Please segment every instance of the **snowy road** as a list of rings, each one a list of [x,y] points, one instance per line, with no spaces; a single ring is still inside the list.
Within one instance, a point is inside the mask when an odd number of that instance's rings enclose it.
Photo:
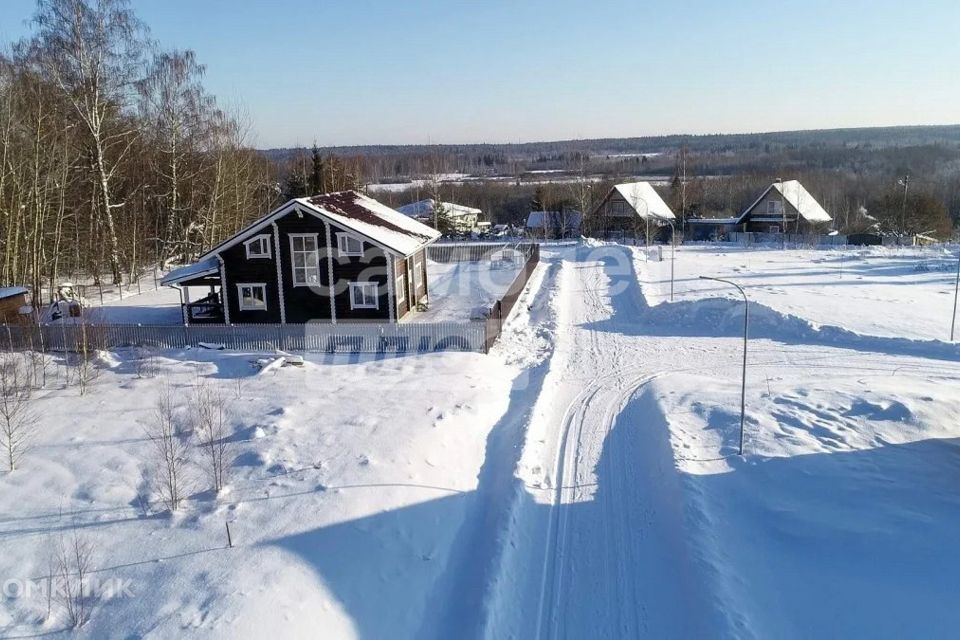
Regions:
[[[659,265],[641,263],[629,247],[582,247],[555,255],[539,298],[549,299],[554,347],[531,416],[517,474],[519,482],[496,578],[487,598],[485,636],[491,638],[760,637],[804,637],[809,629],[863,628],[866,615],[886,618],[890,629],[922,619],[932,631],[950,623],[933,599],[912,605],[925,613],[916,617],[891,605],[875,608],[871,598],[892,598],[902,580],[890,580],[872,593],[853,588],[858,576],[880,562],[893,576],[901,569],[889,547],[891,539],[935,580],[937,597],[950,592],[944,573],[928,556],[918,522],[952,522],[953,493],[921,480],[923,463],[949,468],[953,449],[947,437],[957,397],[939,386],[959,377],[954,346],[906,338],[862,336],[840,330],[818,334],[798,319],[786,323],[758,304],[758,334],[750,340],[747,404],[747,458],[733,456],[738,437],[742,304],[705,301],[649,306],[641,286],[656,288]],[[851,505],[889,503],[880,513],[897,513],[895,522],[874,523],[877,513],[851,511]],[[843,560],[812,562],[826,541],[845,550]],[[825,597],[818,575],[852,581],[848,588]],[[895,481],[910,498],[893,499],[886,487]],[[888,446],[934,437],[914,450]],[[852,567],[841,577],[834,568],[842,564]],[[857,531],[858,544],[849,545],[849,531]],[[946,540],[946,523],[934,535]],[[796,520],[784,532],[784,518]],[[902,504],[916,506],[904,516]]]
[[[515,568],[516,589],[528,600],[494,602],[489,636],[497,636],[509,629],[522,637],[554,638],[601,637],[634,637],[656,630],[671,636],[698,635],[710,611],[684,540],[679,481],[674,468],[668,435],[662,424],[648,425],[648,416],[655,415],[656,401],[646,392],[649,383],[693,362],[702,370],[712,363],[725,367],[735,360],[728,347],[700,339],[693,348],[676,339],[649,336],[641,324],[645,309],[631,251],[626,247],[580,248],[564,256],[555,283],[556,342],[552,362],[531,424],[521,472],[536,501],[518,512],[513,544],[532,550],[530,569]]]

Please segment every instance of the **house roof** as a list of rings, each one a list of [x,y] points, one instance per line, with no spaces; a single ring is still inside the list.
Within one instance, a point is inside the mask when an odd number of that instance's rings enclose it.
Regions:
[[[312,209],[341,226],[356,232],[394,252],[406,256],[414,253],[422,247],[437,240],[442,234],[438,231],[373,199],[354,191],[344,191],[297,199],[298,202]]]
[[[576,210],[562,211],[533,211],[529,213],[526,226],[529,228],[544,228],[544,218],[549,225],[558,226],[564,222],[563,216],[566,216],[565,225],[570,229],[575,230],[580,227],[582,220],[582,213]]]
[[[405,215],[419,217],[432,216],[434,211],[434,199],[429,198],[398,207],[396,210]],[[467,215],[481,215],[482,211],[480,209],[448,202],[440,202],[448,216],[457,217]]]
[[[649,182],[635,182],[614,185],[613,189],[621,195],[641,218],[646,219],[675,220],[675,215]]]
[[[439,232],[372,199],[354,191],[343,191],[295,199],[288,202],[252,223],[242,230],[205,253],[200,259],[202,261],[212,257],[246,239],[275,220],[289,213],[298,207],[320,218],[325,219],[357,233],[374,244],[391,252],[407,256],[440,237]]]
[[[0,287],[0,299],[4,299],[14,297],[20,295],[26,294],[29,290],[27,288],[19,286],[12,286],[8,287]]]
[[[775,182],[762,193],[760,197],[743,212],[738,219],[738,223],[743,222],[744,218],[764,199],[771,190],[775,190],[783,195],[784,200],[790,204],[804,219],[810,222],[830,222],[832,218],[809,192],[803,186],[799,181],[795,180],[781,182]]]
[[[160,284],[166,286],[208,275],[218,272],[219,268],[219,262],[215,256],[213,256],[192,264],[181,267],[170,272],[161,279]]]

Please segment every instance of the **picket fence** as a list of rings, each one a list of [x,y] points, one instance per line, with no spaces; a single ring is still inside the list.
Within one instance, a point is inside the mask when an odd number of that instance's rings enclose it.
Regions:
[[[436,351],[486,351],[487,342],[484,322],[404,323],[350,323],[206,325],[175,326],[64,324],[20,325],[0,325],[0,349],[12,351],[85,352],[129,347],[167,349],[207,346],[254,351],[277,350],[340,353],[420,353]]]

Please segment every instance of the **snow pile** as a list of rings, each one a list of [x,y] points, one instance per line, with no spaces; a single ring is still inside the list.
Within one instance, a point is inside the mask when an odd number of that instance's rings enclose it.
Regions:
[[[684,484],[693,545],[701,550],[704,575],[712,576],[712,588],[723,602],[733,634],[742,637],[951,637],[960,623],[960,615],[952,604],[960,558],[951,551],[960,522],[960,501],[955,480],[960,451],[960,397],[954,391],[959,369],[921,360],[882,358],[866,354],[846,359],[797,361],[792,368],[753,366],[747,405],[746,460],[734,456],[738,439],[738,385],[698,376],[673,376],[658,385],[662,407],[658,419],[670,429]]]

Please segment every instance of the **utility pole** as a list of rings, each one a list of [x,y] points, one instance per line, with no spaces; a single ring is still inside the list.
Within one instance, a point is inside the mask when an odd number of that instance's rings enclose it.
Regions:
[[[900,231],[902,237],[906,235],[906,214],[908,190],[910,175],[905,175],[899,182],[903,187],[903,194]]]
[[[779,189],[781,197],[781,204],[782,224],[781,228],[782,248],[784,251],[786,248],[786,242],[787,224],[785,202],[785,197],[783,189],[783,180],[780,176],[777,180],[779,184]]]
[[[956,321],[958,299],[958,294],[960,294],[960,255],[958,255],[958,262],[955,286],[955,295],[951,325],[950,341],[954,342]]]
[[[687,148],[685,144],[681,146],[681,171],[682,175],[681,180],[681,232],[685,229],[686,191],[687,177]]]

